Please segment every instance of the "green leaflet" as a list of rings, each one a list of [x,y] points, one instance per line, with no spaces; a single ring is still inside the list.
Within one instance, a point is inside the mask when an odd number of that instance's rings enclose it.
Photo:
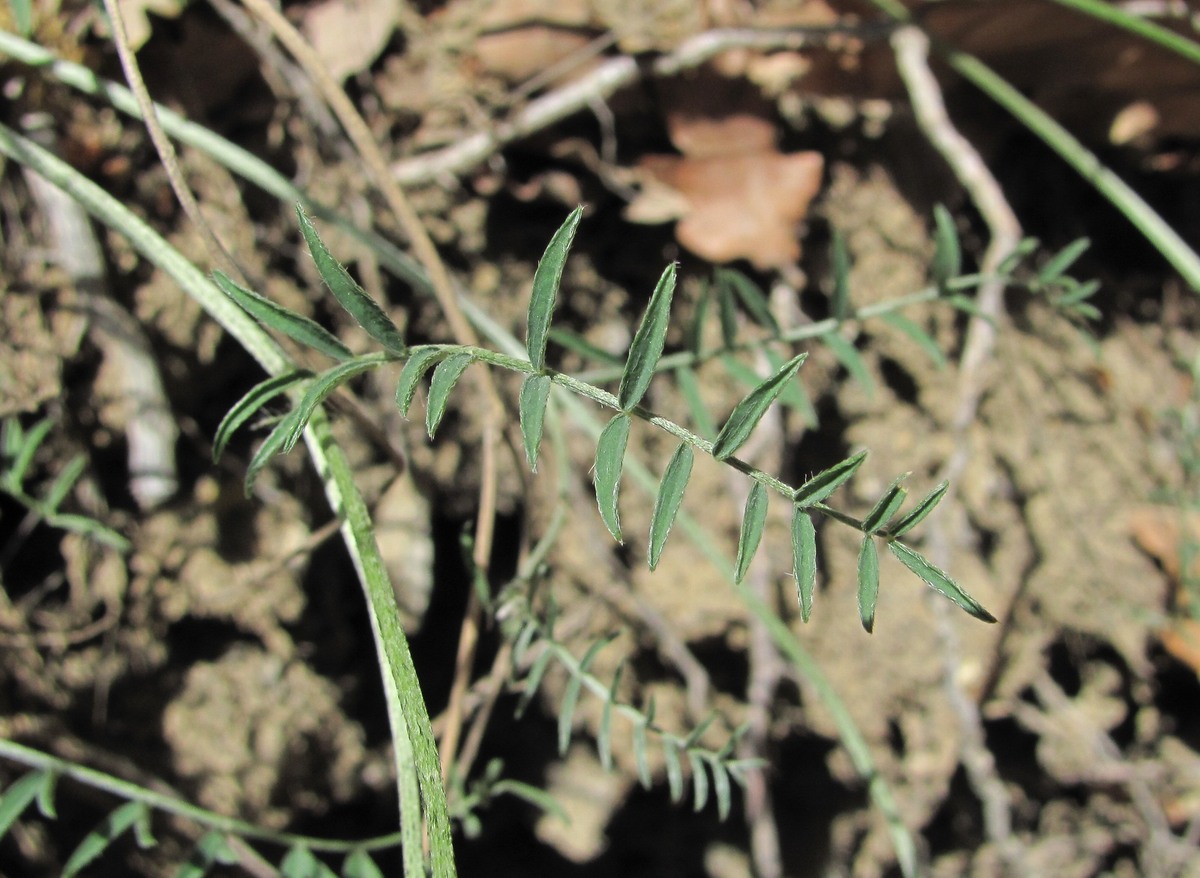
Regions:
[[[718,284],[716,288],[716,294],[719,320],[723,343],[726,348],[733,348],[737,341],[737,316],[736,303],[732,291],[726,286]]]
[[[43,786],[47,772],[41,771],[31,771],[10,785],[0,798],[0,837],[4,836],[15,821],[34,800],[38,795],[39,789]]]
[[[610,636],[593,642],[579,663],[578,670],[572,670],[559,711],[557,726],[559,755],[565,755],[569,746],[573,719],[585,675],[596,656],[614,638]]]
[[[703,761],[697,753],[689,750],[686,754],[688,759],[692,777],[693,789],[693,811],[698,812],[704,808],[708,797],[708,774],[705,769]]]
[[[624,668],[623,660],[617,667],[610,684],[608,694],[603,706],[601,720],[597,735],[597,749],[599,760],[604,771],[610,771],[612,767],[611,732],[611,727],[613,704],[617,701],[619,684]]]
[[[943,481],[936,486],[908,513],[890,530],[890,536],[899,537],[910,530],[926,518],[933,510],[945,494],[949,486],[949,481]]]
[[[300,845],[295,845],[288,851],[280,865],[280,873],[283,878],[338,878],[333,872],[312,854],[307,848]]]
[[[947,360],[938,343],[921,327],[909,317],[897,311],[888,313],[881,316],[882,320],[906,335],[926,354],[939,370],[946,368]]]
[[[891,540],[888,544],[889,549],[906,567],[934,589],[955,603],[972,616],[986,622],[998,621],[972,597],[964,591],[945,573],[931,563],[919,553],[899,541]]]
[[[547,648],[538,655],[525,679],[523,691],[514,712],[516,718],[521,719],[540,686],[541,680],[545,673],[553,656],[553,652]]]
[[[671,263],[663,272],[651,297],[649,304],[632,342],[628,358],[625,364],[617,395],[620,407],[623,411],[629,411],[640,402],[655,373],[655,368],[663,350],[669,317],[671,302],[676,283],[676,263]]]
[[[1048,284],[1060,279],[1090,246],[1090,239],[1084,237],[1071,242],[1047,262],[1038,273],[1037,278],[1043,284]]]
[[[778,398],[780,404],[794,408],[799,411],[806,426],[813,429],[819,426],[819,420],[818,415],[808,395],[803,383],[799,381],[792,381],[786,383]],[[766,358],[771,367],[777,371],[782,367],[785,361],[782,356],[773,349],[769,348],[763,350]]]
[[[350,853],[346,858],[342,867],[342,878],[384,878],[384,874],[365,850],[357,850]]]
[[[816,553],[815,526],[809,513],[803,507],[796,505],[793,510],[791,530],[792,540],[793,568],[802,620],[807,623],[811,615],[815,583],[816,567]]]
[[[229,865],[239,862],[225,835],[214,830],[206,833],[194,846],[187,860],[176,872],[174,878],[201,878],[208,873],[211,867],[218,864]]]
[[[257,321],[284,334],[306,346],[340,361],[352,356],[352,351],[335,336],[315,321],[294,312],[255,292],[240,286],[219,270],[214,270],[211,275],[218,287],[241,308]]]
[[[342,306],[363,328],[374,339],[390,351],[403,354],[406,350],[406,344],[399,330],[383,310],[353,279],[346,270],[328,251],[300,204],[296,208],[301,232],[306,241],[315,264],[323,280]]]
[[[768,496],[765,486],[759,482],[754,482],[751,488],[746,501],[740,530],[735,567],[735,584],[740,584],[745,577],[763,535],[768,507]]]
[[[879,570],[877,550],[873,535],[867,534],[863,539],[858,560],[858,605],[861,623],[868,634],[873,631],[879,587]]]
[[[652,777],[647,756],[647,742],[646,730],[647,722],[642,721],[634,725],[632,734],[635,762],[638,778],[643,788],[648,790],[652,785]]]
[[[731,793],[729,776],[725,766],[719,761],[709,762],[712,770],[714,791],[717,800],[718,818],[722,822],[727,819],[730,812],[731,802]]]
[[[908,492],[902,487],[902,483],[910,473],[905,473],[894,480],[874,506],[865,517],[863,523],[863,530],[870,534],[876,534],[887,524],[903,504]]]
[[[835,228],[832,234],[830,257],[833,273],[832,315],[839,323],[847,319],[850,314],[849,279],[851,266],[850,259],[844,236]]]
[[[544,418],[552,382],[550,375],[528,375],[523,382],[519,397],[519,418],[526,458],[533,472],[537,472],[537,461],[543,430]]]
[[[786,363],[775,375],[763,382],[736,406],[715,440],[712,451],[713,457],[719,461],[727,459],[747,440],[770,406],[786,385],[795,375],[807,357],[807,353],[802,353]]]
[[[296,370],[267,378],[250,389],[228,412],[219,424],[214,437],[212,457],[214,464],[218,461],[234,432],[269,401],[304,379],[311,377],[312,373],[307,370]]]
[[[665,470],[655,501],[650,529],[648,560],[650,571],[656,569],[668,535],[681,503],[686,486],[690,477],[694,456],[692,448],[686,443],[681,443],[674,453]]]
[[[409,357],[398,380],[396,395],[396,404],[402,416],[407,417],[416,389],[424,375],[433,365],[448,356],[449,352],[443,349],[432,348],[424,348],[413,352]]]
[[[149,813],[145,805],[139,802],[128,802],[110,813],[96,828],[89,832],[70,856],[63,868],[62,874],[63,878],[71,878],[96,859],[111,845],[114,840],[136,823],[148,821]]]
[[[445,413],[449,395],[463,372],[476,359],[472,353],[455,353],[440,362],[434,370],[431,380],[427,404],[426,419],[427,434],[432,439]]]
[[[747,313],[755,323],[775,333],[780,333],[780,327],[771,312],[767,297],[755,283],[742,273],[732,269],[722,268],[716,270],[717,283],[733,291],[741,301]]]
[[[691,415],[694,432],[704,438],[709,438],[716,434],[715,426],[704,402],[695,372],[689,367],[683,366],[674,369],[673,373],[677,381],[681,393]]]
[[[671,740],[665,737],[662,741],[662,746],[671,802],[677,804],[682,801],[684,788],[683,783],[683,775],[677,745]]]
[[[564,349],[577,354],[586,362],[590,360],[605,366],[622,367],[623,359],[593,344],[576,332],[562,327],[552,327],[548,334],[549,339]]]
[[[869,368],[854,344],[835,331],[831,331],[820,337],[823,343],[831,350],[850,376],[861,386],[868,397],[874,396],[875,384]]]
[[[696,304],[692,322],[687,329],[685,335],[685,344],[688,351],[695,355],[700,355],[703,344],[704,325],[712,298],[712,289],[710,285],[705,283]]]
[[[285,454],[291,451],[302,434],[314,410],[339,386],[354,377],[379,365],[380,361],[378,354],[367,354],[341,363],[322,373],[313,380],[301,401],[291,415],[291,429],[281,450]]]
[[[601,433],[597,444],[594,479],[598,505],[601,516],[610,533],[619,542],[623,542],[619,523],[618,506],[618,496],[624,456],[630,428],[631,420],[629,415],[621,413],[613,417]]]
[[[537,371],[545,367],[545,353],[549,329],[566,259],[584,210],[582,204],[570,214],[551,239],[535,271],[528,315],[526,345],[530,361]]]
[[[813,476],[797,489],[793,498],[797,506],[806,507],[823,501],[852,476],[867,457],[868,451],[864,450]]]
[[[932,263],[933,278],[940,291],[945,292],[949,281],[961,274],[961,248],[953,217],[943,205],[937,203],[934,207],[935,233],[935,251]]]
[[[246,497],[251,497],[258,474],[266,465],[273,456],[281,451],[291,431],[293,425],[299,419],[298,409],[294,409],[278,422],[256,452],[249,463],[244,481],[244,490]]]

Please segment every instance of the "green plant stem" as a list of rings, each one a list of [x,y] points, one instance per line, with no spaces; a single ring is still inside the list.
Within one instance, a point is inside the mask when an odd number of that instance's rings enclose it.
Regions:
[[[394,847],[401,842],[401,832],[358,840],[331,839],[265,829],[259,825],[213,812],[172,796],[155,791],[70,761],[64,760],[7,739],[0,739],[0,756],[32,768],[48,771],[127,801],[139,802],[156,811],[177,816],[216,831],[285,846],[301,845],[315,851],[331,853],[346,853],[356,850],[376,850]]]
[[[402,831],[407,840],[420,835],[421,802],[413,799],[411,776],[415,771],[428,825],[435,877],[455,875],[448,814],[432,728],[400,622],[396,604],[363,502],[346,463],[332,437],[327,416],[318,407],[305,431],[306,445],[322,478],[331,507],[343,517],[343,535],[359,575],[374,577],[362,580],[374,631],[382,649],[377,653],[389,703],[389,715],[396,752]],[[35,171],[68,194],[97,219],[124,234],[141,254],[166,272],[257,360],[268,374],[275,375],[295,367],[277,344],[243,311],[219,291],[200,270],[119,202],[58,158],[7,127],[0,124],[0,152]],[[409,752],[405,740],[411,741],[413,758],[401,762],[399,754]]]
[[[1162,26],[1142,16],[1132,14],[1111,3],[1094,0],[1052,0],[1057,4],[1088,15],[1140,36],[1165,48],[1196,64],[1200,64],[1200,44]]]

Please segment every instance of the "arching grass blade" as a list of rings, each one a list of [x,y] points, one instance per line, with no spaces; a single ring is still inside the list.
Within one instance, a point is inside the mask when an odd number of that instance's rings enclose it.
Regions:
[[[681,503],[691,472],[694,456],[691,446],[686,443],[680,443],[666,467],[657,495],[652,516],[648,557],[649,567],[652,571],[657,567],[664,545]]]
[[[618,542],[623,542],[619,523],[618,504],[619,489],[625,451],[630,429],[630,416],[622,413],[613,417],[603,430],[597,443],[594,480],[598,506],[602,518],[608,530]]]
[[[545,353],[549,329],[566,259],[583,213],[583,206],[578,206],[567,218],[553,236],[535,270],[531,298],[528,312],[526,345],[530,361],[536,370],[541,370],[545,364]]]
[[[784,387],[795,375],[807,357],[807,353],[802,353],[786,363],[776,374],[762,383],[737,405],[722,428],[714,443],[712,453],[714,458],[720,461],[729,457],[746,442],[756,426]]]
[[[669,319],[671,301],[676,284],[676,266],[673,262],[665,269],[658,282],[631,345],[618,390],[618,400],[622,411],[628,411],[639,403],[655,373],[655,368],[662,353]]]

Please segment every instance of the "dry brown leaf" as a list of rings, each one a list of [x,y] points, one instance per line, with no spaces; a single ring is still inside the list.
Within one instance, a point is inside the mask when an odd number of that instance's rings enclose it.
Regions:
[[[1174,657],[1200,674],[1200,622],[1188,616],[1189,595],[1181,576],[1181,562],[1184,552],[1183,540],[1200,542],[1200,514],[1191,511],[1185,515],[1180,509],[1164,506],[1148,506],[1136,509],[1130,516],[1130,529],[1135,543],[1162,566],[1174,586],[1174,609],[1176,614],[1157,634],[1164,648]],[[1195,568],[1191,573],[1194,577],[1200,570]],[[1200,568],[1200,562],[1194,562],[1195,567]]]
[[[588,45],[590,38],[583,32],[541,25],[531,26],[481,35],[475,42],[474,55],[484,71],[501,77],[510,82],[520,82],[568,58]],[[591,65],[586,64],[571,72],[577,74],[588,69]]]
[[[397,24],[401,0],[327,0],[305,11],[302,23],[303,32],[338,82],[369,68],[387,44]]]

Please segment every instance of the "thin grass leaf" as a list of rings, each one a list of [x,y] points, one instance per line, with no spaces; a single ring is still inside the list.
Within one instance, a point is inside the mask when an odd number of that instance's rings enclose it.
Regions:
[[[716,295],[719,319],[723,343],[726,348],[731,348],[737,343],[738,325],[736,303],[732,291],[725,285],[718,284],[716,288]]]
[[[696,356],[701,353],[703,342],[704,325],[712,298],[711,286],[705,282],[696,303],[692,321],[685,332],[685,345],[687,350]]]
[[[244,492],[247,497],[252,496],[254,485],[261,470],[265,467],[272,457],[281,451],[297,416],[294,410],[279,421],[255,453],[248,466],[244,482]]]
[[[862,387],[868,398],[873,397],[875,390],[875,383],[869,368],[853,343],[834,331],[825,334],[820,337],[823,343],[831,350],[850,376]]]
[[[796,409],[800,414],[805,425],[814,430],[818,425],[819,417],[801,380],[786,382],[778,398],[778,402],[782,405]],[[776,371],[782,368],[785,362],[783,356],[773,349],[767,349],[763,352],[772,369]]]
[[[736,406],[715,440],[712,452],[714,458],[719,461],[725,460],[747,441],[756,426],[784,387],[795,375],[807,357],[807,353],[802,353],[789,361],[772,377],[763,382]]]
[[[396,404],[402,416],[407,417],[416,390],[426,372],[437,363],[449,356],[450,352],[444,349],[434,349],[424,348],[411,354],[402,370],[398,381],[396,393]]]
[[[352,351],[334,335],[316,322],[236,283],[221,271],[213,270],[212,277],[219,289],[258,322],[282,333],[302,344],[337,360],[343,360],[353,356]]]
[[[652,295],[646,311],[633,339],[627,360],[624,367],[617,395],[620,407],[624,411],[629,411],[641,401],[655,373],[655,369],[663,351],[670,312],[670,307],[676,283],[677,266],[672,262],[663,272]]]
[[[711,762],[710,766],[712,773],[713,787],[717,803],[718,819],[723,822],[728,818],[731,807],[731,792],[729,776],[723,764],[719,762]]]
[[[219,864],[230,865],[237,862],[237,857],[224,834],[211,830],[203,836],[192,849],[187,859],[175,873],[174,878],[201,878],[208,873],[212,866]]]
[[[682,801],[684,789],[682,768],[677,748],[674,742],[664,737],[662,742],[664,759],[671,802],[677,804]]]
[[[218,426],[214,437],[212,457],[214,463],[218,462],[234,433],[241,426],[265,405],[277,396],[305,379],[312,377],[312,373],[307,370],[295,370],[267,378],[250,389],[226,414]]]
[[[531,364],[539,371],[545,367],[545,354],[549,329],[566,259],[584,210],[582,205],[573,210],[553,236],[535,270],[527,321],[526,347]]]
[[[1060,279],[1088,249],[1092,243],[1088,237],[1082,237],[1070,243],[1046,263],[1037,274],[1037,280],[1042,284],[1050,284]]]
[[[759,482],[754,482],[747,497],[740,529],[735,568],[735,584],[740,584],[745,577],[762,538],[765,526],[769,497],[765,486]]]
[[[849,289],[849,280],[851,265],[849,254],[844,237],[839,230],[835,229],[832,231],[830,255],[834,285],[831,309],[832,315],[839,323],[846,320],[851,313]]]
[[[693,751],[688,751],[687,756],[691,772],[693,788],[693,811],[699,813],[707,803],[708,793],[708,775],[704,767],[704,763],[700,756]]]
[[[29,772],[10,785],[0,797],[0,839],[6,834],[12,825],[37,797],[44,783],[47,772],[39,770]]]
[[[65,863],[62,873],[63,878],[71,878],[99,857],[113,842],[136,822],[145,818],[148,812],[146,806],[139,802],[128,802],[112,812],[94,829],[84,838]]]
[[[577,354],[585,360],[592,360],[607,366],[615,366],[619,367],[623,365],[623,359],[593,344],[575,332],[561,327],[552,327],[549,331],[549,339],[565,349]]]
[[[894,527],[890,529],[890,536],[897,537],[902,536],[924,520],[933,510],[944,496],[949,486],[949,481],[943,481],[936,486],[923,498],[917,504],[914,508],[898,521]]]
[[[815,585],[816,565],[816,553],[815,526],[809,513],[802,507],[798,505],[794,507],[791,526],[793,565],[793,573],[796,581],[798,600],[803,621],[808,622],[811,615]]]
[[[864,537],[860,550],[857,570],[858,580],[858,607],[862,626],[868,633],[872,633],[875,617],[879,586],[879,570],[877,549],[873,536],[867,533]]]
[[[365,850],[355,850],[348,855],[343,864],[341,872],[343,878],[384,878],[384,873]]]
[[[649,568],[652,572],[657,566],[667,538],[680,506],[691,472],[695,453],[687,443],[680,443],[666,467],[656,497],[651,521],[648,557]]]
[[[933,211],[935,224],[934,236],[935,242],[935,251],[932,263],[932,272],[934,281],[941,291],[945,291],[950,280],[961,274],[961,248],[954,218],[942,204],[936,204]]]
[[[610,533],[619,543],[623,542],[619,521],[618,506],[619,490],[625,452],[630,429],[631,418],[623,413],[613,417],[601,433],[597,445],[594,478],[598,506],[603,521]]]
[[[682,396],[688,407],[692,421],[693,431],[703,438],[713,437],[716,433],[716,428],[704,402],[695,372],[686,365],[672,370],[676,379]]]
[[[450,393],[465,370],[475,359],[473,354],[464,352],[454,354],[439,362],[432,375],[427,401],[426,426],[428,435],[432,440],[445,413]]]
[[[373,354],[367,354],[343,362],[320,374],[312,381],[300,402],[289,417],[292,418],[291,429],[281,450],[285,454],[290,452],[303,433],[315,409],[332,393],[340,386],[355,377],[379,365],[379,358]]]
[[[922,328],[914,321],[900,312],[890,312],[882,316],[882,320],[907,336],[925,353],[939,370],[944,369],[947,364],[947,359],[935,340]]]
[[[285,878],[336,878],[336,875],[305,847],[297,845],[290,849],[280,864],[280,874]]]
[[[767,297],[753,281],[742,273],[732,269],[717,269],[718,282],[727,285],[741,301],[747,313],[754,322],[776,334],[780,332],[780,328],[771,311]]]
[[[551,649],[545,649],[535,661],[525,679],[523,691],[513,714],[519,719],[523,716],[537,691],[552,657]]]
[[[296,210],[302,235],[307,243],[314,262],[323,280],[342,306],[363,328],[374,339],[391,352],[403,354],[406,350],[406,344],[400,331],[379,305],[356,283],[344,267],[331,255],[308,218],[302,206],[297,205]]]
[[[950,576],[932,564],[919,553],[899,541],[891,540],[887,544],[892,553],[911,571],[934,589],[952,601],[969,614],[983,621],[993,623],[998,620],[972,597],[958,586]]]
[[[902,486],[902,482],[912,473],[905,473],[897,478],[891,483],[877,502],[864,518],[863,523],[863,530],[870,534],[876,534],[889,522],[903,504],[908,492]]]
[[[646,722],[639,722],[633,726],[632,739],[636,768],[639,781],[644,789],[650,789],[652,782],[652,777],[647,756],[647,747]]]
[[[87,464],[87,456],[80,453],[71,459],[46,490],[42,498],[42,502],[45,508],[51,513],[57,512],[58,508],[81,476]]]
[[[608,696],[603,705],[601,720],[597,735],[597,750],[602,767],[606,772],[611,770],[612,762],[611,737],[611,725],[613,704],[617,701],[618,686],[625,666],[622,661],[617,667],[609,687]]]
[[[793,499],[797,507],[807,507],[823,501],[843,484],[850,479],[866,459],[868,451],[864,450],[818,473],[809,479],[796,490]]]
[[[532,471],[536,474],[538,456],[543,432],[544,418],[551,388],[552,380],[549,375],[528,375],[522,383],[519,399],[519,418],[526,458]]]

